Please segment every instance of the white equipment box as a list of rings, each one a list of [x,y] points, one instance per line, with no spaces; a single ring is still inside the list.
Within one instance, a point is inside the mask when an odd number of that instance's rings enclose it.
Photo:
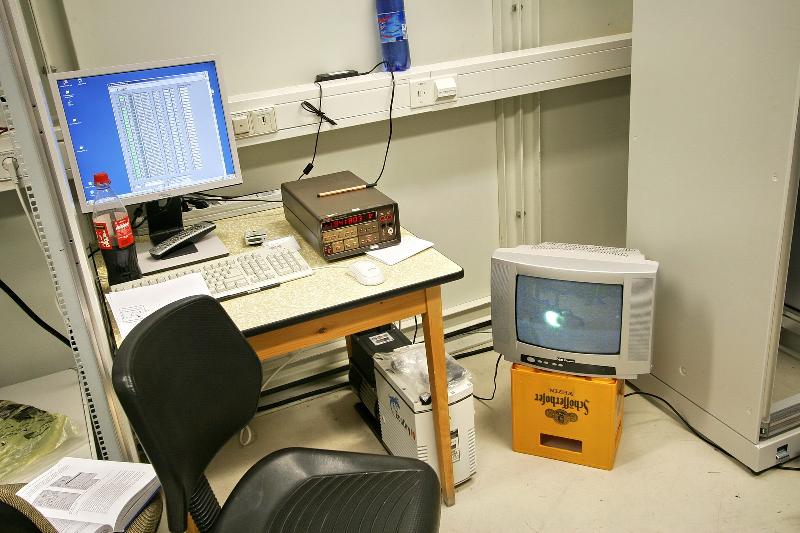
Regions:
[[[425,406],[418,396],[416,387],[408,377],[394,372],[389,358],[383,358],[380,354],[375,357],[375,373],[378,402],[378,416],[380,423],[382,440],[392,455],[417,458],[429,464],[439,476],[432,410],[430,403]],[[470,381],[466,379],[454,387],[450,387],[449,396],[451,453],[453,463],[454,483],[458,484],[468,480],[477,470],[476,456],[473,387]]]

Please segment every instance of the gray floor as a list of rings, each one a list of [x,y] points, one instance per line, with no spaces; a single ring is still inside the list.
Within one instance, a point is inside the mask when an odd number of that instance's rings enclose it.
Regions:
[[[604,471],[516,453],[511,450],[509,383],[510,365],[501,361],[496,399],[488,404],[476,402],[478,445],[478,475],[458,489],[456,506],[442,509],[441,532],[566,532],[573,531],[660,532],[688,531],[697,532],[800,531],[800,501],[797,496],[800,485],[800,472],[770,471],[758,476],[694,437],[681,424],[642,397],[626,398],[623,434],[614,470]],[[305,446],[382,453],[381,447],[353,409],[355,398],[349,391],[341,391],[256,418],[252,425],[257,435],[256,441],[244,449],[235,441],[229,442],[210,467],[209,479],[222,500],[248,467],[268,452],[288,446]],[[491,353],[466,359],[466,365],[475,373],[476,393],[489,395],[496,354]],[[160,531],[167,531],[163,522]]]

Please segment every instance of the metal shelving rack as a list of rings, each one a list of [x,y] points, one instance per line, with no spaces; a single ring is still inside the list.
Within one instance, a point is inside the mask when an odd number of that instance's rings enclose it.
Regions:
[[[77,366],[87,420],[94,433],[93,454],[96,458],[114,460],[134,460],[136,456],[131,430],[113,394],[110,382],[111,350],[103,321],[101,304],[87,254],[82,252],[88,248],[81,231],[81,222],[73,206],[72,194],[61,157],[30,41],[19,4],[11,0],[1,0],[0,5],[0,105],[12,131],[12,142],[20,189],[49,270],[56,294],[58,307],[66,324],[73,355]]]

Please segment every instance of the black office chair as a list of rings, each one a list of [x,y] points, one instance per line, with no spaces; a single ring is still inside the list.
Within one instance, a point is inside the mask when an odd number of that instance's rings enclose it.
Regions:
[[[275,452],[260,460],[242,477],[221,509],[203,472],[219,449],[254,416],[260,393],[262,370],[256,354],[217,301],[207,296],[194,296],[174,303],[152,314],[135,327],[119,348],[113,366],[113,385],[122,405],[161,482],[165,496],[169,529],[174,533],[186,530],[188,511],[201,531],[246,533],[253,532],[426,532],[438,530],[440,497],[438,478],[429,465],[415,459],[345,452],[292,448]]]

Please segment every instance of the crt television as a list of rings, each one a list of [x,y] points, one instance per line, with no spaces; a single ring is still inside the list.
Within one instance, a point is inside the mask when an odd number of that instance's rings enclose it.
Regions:
[[[645,258],[638,250],[559,243],[543,243],[496,250],[492,257],[491,276],[491,301],[494,348],[508,360],[546,370],[588,376],[631,378],[650,372],[656,279],[658,263]]]

